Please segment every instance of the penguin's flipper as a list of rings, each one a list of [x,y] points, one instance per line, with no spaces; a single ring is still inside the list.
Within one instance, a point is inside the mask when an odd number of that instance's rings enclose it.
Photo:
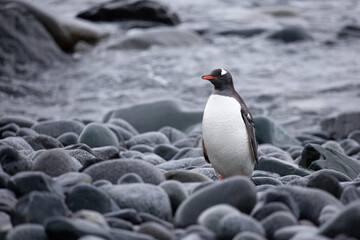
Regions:
[[[257,151],[258,147],[256,139],[255,128],[254,120],[253,119],[250,112],[247,110],[245,110],[241,109],[241,113],[247,129],[247,131],[249,138],[249,146],[251,150],[253,157],[254,158],[256,163],[258,163],[258,155]]]
[[[205,158],[206,162],[210,163],[207,153],[204,142],[204,140],[202,137],[202,146],[204,158]]]

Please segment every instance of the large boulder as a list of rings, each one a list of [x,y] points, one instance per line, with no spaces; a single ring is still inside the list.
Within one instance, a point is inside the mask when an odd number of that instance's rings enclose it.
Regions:
[[[345,137],[351,132],[354,130],[360,129],[360,112],[350,112],[346,113],[343,113],[336,116],[330,117],[325,119],[321,122],[321,126],[323,130],[329,132],[329,133],[332,137],[336,139],[340,139]]]
[[[176,25],[180,22],[179,18],[175,13],[171,11],[165,6],[159,2],[150,0],[122,0],[120,1],[116,0],[114,1],[106,2],[92,7],[89,9],[79,13],[77,16],[88,20],[97,21],[113,21],[136,20],[142,20],[147,21],[156,22],[169,25]]]
[[[107,122],[115,118],[122,118],[129,122],[133,126],[140,132],[156,131],[164,126],[170,126],[178,129],[183,131],[196,124],[202,122],[202,111],[195,111],[181,103],[173,100],[162,100],[148,103],[144,103],[122,108],[108,112],[104,117],[103,121]]]

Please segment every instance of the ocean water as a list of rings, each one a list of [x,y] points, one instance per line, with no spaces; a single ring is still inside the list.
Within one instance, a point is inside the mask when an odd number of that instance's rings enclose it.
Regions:
[[[254,115],[264,115],[272,118],[291,132],[300,130],[317,128],[320,120],[324,117],[346,111],[359,110],[360,98],[360,39],[338,39],[337,34],[342,27],[348,24],[360,24],[360,2],[355,0],[335,1],[305,1],[273,0],[269,1],[201,0],[173,0],[164,2],[181,17],[182,23],[178,27],[183,29],[196,30],[208,29],[218,31],[234,26],[240,29],[259,28],[268,29],[265,33],[248,38],[233,36],[207,35],[203,44],[189,47],[153,47],[147,50],[116,50],[106,48],[126,34],[119,23],[97,23],[100,27],[108,30],[111,34],[109,38],[99,43],[89,51],[73,54],[71,63],[56,66],[44,71],[39,71],[34,77],[25,80],[30,92],[24,96],[16,96],[0,95],[0,115],[26,115],[32,117],[59,118],[75,118],[100,120],[107,111],[121,106],[167,98],[178,99],[191,104],[197,109],[203,109],[208,98],[212,91],[212,85],[199,77],[216,68],[224,68],[232,73],[236,88],[247,104]],[[56,16],[73,17],[79,12],[99,2],[94,0],[31,0],[31,2],[43,7]],[[269,40],[265,37],[272,32],[281,29],[285,26],[301,26],[314,37],[313,41],[289,44]],[[24,80],[14,79],[9,84],[25,84]]]

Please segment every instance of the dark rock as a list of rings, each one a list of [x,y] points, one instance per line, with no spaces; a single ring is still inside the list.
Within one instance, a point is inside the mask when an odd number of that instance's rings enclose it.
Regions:
[[[90,210],[81,210],[74,213],[71,218],[74,219],[82,219],[96,224],[101,227],[105,229],[110,229],[110,227],[104,217],[99,212]]]
[[[48,120],[50,121],[46,121],[40,122],[32,126],[33,127],[31,128],[40,134],[48,135],[52,137],[56,138],[65,133],[69,132],[73,132],[77,134],[80,134],[84,127],[84,126],[81,122],[72,120]]]
[[[313,40],[313,37],[307,32],[303,28],[292,26],[294,27],[287,27],[279,31],[277,31],[268,36],[269,39],[281,41],[285,43],[289,43],[296,42],[304,41]]]
[[[130,123],[123,119],[119,118],[114,118],[109,121],[109,123],[116,125],[126,130],[133,136],[139,134],[139,133]]]
[[[331,176],[324,174],[317,174],[319,175],[311,176],[310,175],[307,185],[307,187],[320,189],[325,191],[331,194],[337,198],[340,198],[341,194],[343,190],[339,183],[339,181],[335,178]]]
[[[265,117],[255,117],[254,120],[256,128],[256,137],[259,144],[268,143],[276,146],[293,145],[300,145],[300,142],[298,140],[291,136],[283,129],[277,125],[271,120]]]
[[[337,37],[340,38],[344,39],[345,38],[360,38],[360,27],[356,25],[346,25],[338,32]]]
[[[311,143],[312,144],[320,144],[318,145],[324,144],[327,140],[324,139],[310,134],[301,134],[303,135],[298,135],[296,138],[303,143],[301,144],[304,145]]]
[[[142,178],[145,183],[149,183],[157,185],[158,184],[165,180],[164,174],[157,169],[157,168],[150,164],[140,160],[130,159],[121,159],[115,160],[101,162],[93,165],[86,169],[84,172],[85,173],[92,177],[94,181],[100,179],[104,179],[108,180],[113,183],[116,183],[118,179],[122,176],[127,173],[136,173]]]
[[[142,144],[148,145],[152,147],[154,147],[157,145],[164,144],[168,144],[170,143],[166,136],[163,134],[159,132],[148,132],[144,133],[136,135],[126,142],[127,147],[129,148],[135,145]]]
[[[309,172],[305,169],[300,168],[296,165],[292,163],[287,162],[271,157],[272,158],[264,157],[260,157],[259,162],[259,163],[255,165],[255,170],[261,170],[276,173],[280,175],[280,176],[291,175],[305,176],[309,175]]]
[[[280,240],[288,240],[290,239],[298,233],[300,232],[315,233],[317,232],[317,229],[315,227],[307,226],[291,226],[287,227],[284,227],[276,231],[275,230],[274,237],[275,239]]]
[[[10,175],[13,175],[17,173],[22,171],[26,171],[31,169],[31,162],[24,156],[17,151],[10,147],[4,146],[0,146],[0,161],[1,167],[3,171]]]
[[[360,144],[360,130],[355,130],[351,132],[348,136],[349,139],[353,139],[354,140]]]
[[[234,236],[233,240],[264,240],[266,239],[262,236],[253,232],[251,232],[243,231],[245,232],[241,232]]]
[[[67,152],[61,149],[53,149],[51,150],[47,150],[40,152],[34,156],[32,160],[33,162],[32,171],[42,171],[50,176],[54,177],[58,176],[67,172],[77,171],[81,166],[79,162],[71,157]]]
[[[360,199],[360,189],[359,189],[354,186],[350,186],[352,185],[345,187],[340,198],[341,202],[346,205],[350,203]]]
[[[119,117],[123,118],[131,124],[140,132],[156,131],[160,128],[164,126],[170,126],[176,128],[180,130],[185,130],[191,126],[198,123],[202,121],[202,111],[198,111],[190,110],[192,108],[187,108],[179,102],[171,100],[164,100],[153,102],[140,104],[111,111],[106,114],[104,118],[104,122],[107,122],[111,119]]]
[[[348,150],[346,153],[348,155],[352,156],[358,154],[360,151],[360,145],[358,146],[357,146]]]
[[[177,160],[171,160],[165,163],[157,165],[157,168],[167,171],[181,169],[185,169],[191,167],[198,167],[203,165],[207,163],[203,157],[199,157],[197,158],[188,158]]]
[[[147,21],[156,22],[168,25],[176,25],[180,22],[179,18],[175,13],[171,11],[164,5],[160,3],[155,1],[133,0],[128,0],[126,1],[115,1],[102,3],[78,14],[77,17],[82,18],[89,20],[96,21],[113,21],[136,20],[143,20]]]
[[[24,138],[31,146],[35,151],[43,149],[62,148],[63,146],[59,141],[52,137],[45,135],[39,134],[41,135],[33,136],[25,136]]]
[[[15,194],[11,191],[7,189],[0,189],[0,206],[2,210],[9,212],[11,212],[15,206],[17,202],[17,200]]]
[[[171,143],[175,143],[175,142],[180,140],[186,138],[186,135],[181,131],[175,128],[167,126],[166,126],[159,129],[159,132],[163,133],[169,139]]]
[[[78,143],[76,144],[67,146],[63,149],[68,150],[75,150],[79,149],[84,150],[89,153],[93,155],[94,155],[94,154],[91,148],[87,145],[83,143]]]
[[[273,202],[271,202],[267,203],[260,207],[255,209],[252,214],[254,218],[260,221],[272,214],[276,212],[280,212],[282,211],[292,213],[292,212],[289,207],[285,203],[277,201]]]
[[[284,161],[293,162],[293,160],[290,154],[287,152],[279,148],[269,144],[261,144],[258,149],[264,156],[268,157],[272,157],[280,159]]]
[[[186,239],[190,240],[194,239],[209,240],[215,240],[216,238],[215,234],[210,230],[200,225],[192,225],[188,227],[187,226],[186,230],[183,235],[184,235],[181,239],[187,240]]]
[[[171,232],[160,224],[153,222],[148,222],[140,225],[137,231],[137,232],[145,234],[152,236],[156,239],[161,240],[172,240],[172,236]]]
[[[161,219],[160,218],[148,213],[142,212],[140,212],[139,215],[143,223],[148,222],[155,222],[160,224],[166,228],[169,229],[174,229],[174,228],[173,224],[165,220]]]
[[[339,214],[335,217],[320,227],[319,234],[329,237],[333,238],[340,234],[345,234],[350,237],[360,238],[360,230],[357,226],[359,225],[360,221],[360,201],[355,201],[349,205]]]
[[[9,131],[15,133],[19,130],[19,126],[17,124],[13,123],[10,123],[2,127],[0,127],[0,134],[1,136],[4,132]]]
[[[204,182],[211,181],[211,179],[201,174],[185,170],[172,170],[165,173],[165,176],[167,180],[176,180],[180,182]]]
[[[123,209],[104,214],[105,217],[113,217],[125,220],[137,225],[141,223],[142,221],[136,210],[130,208],[128,209]]]
[[[175,213],[180,204],[188,197],[188,192],[187,194],[186,190],[182,184],[177,181],[172,180],[168,180],[163,182],[159,185],[167,194],[169,198],[171,205],[173,213]]]
[[[282,192],[276,191],[275,189],[273,190],[269,190],[264,196],[264,201],[265,203],[276,202],[281,202],[288,206],[291,211],[292,214],[297,218],[299,218],[300,213],[299,212],[299,208],[297,204],[294,200],[293,196],[290,195],[284,192]]]
[[[79,138],[78,134],[77,134],[73,132],[66,132],[68,133],[64,133],[57,137],[57,139],[63,146],[67,146],[72,145],[78,143],[78,136]]]
[[[128,131],[114,124],[106,123],[105,126],[106,126],[114,133],[116,137],[118,142],[119,142],[120,146],[124,146],[124,136],[122,135],[127,134],[123,132],[125,131],[128,132]],[[126,135],[125,137],[127,137]]]
[[[359,146],[358,142],[357,142],[354,140],[349,138],[347,139],[341,140],[340,145],[341,143],[341,145],[345,151],[346,152],[347,152],[351,149],[356,147]]]
[[[178,209],[175,216],[175,225],[178,227],[185,227],[194,223],[201,212],[209,207],[220,203],[229,204],[239,209],[245,213],[250,213],[255,204],[256,200],[256,194],[254,185],[246,178],[242,177],[231,177],[222,182],[208,186],[194,193],[181,204]],[[241,193],[235,189],[242,189]]]
[[[111,228],[123,229],[132,231],[133,229],[133,224],[131,222],[121,219],[113,217],[106,217],[106,220],[108,224]]]
[[[326,205],[321,211],[318,221],[320,226],[321,226],[339,214],[341,210],[337,207],[332,205]]]
[[[360,172],[360,165],[356,159],[351,158],[332,149],[325,149],[318,145],[310,144],[305,146],[302,156],[302,158],[299,164],[300,166],[307,167],[314,170],[327,169],[332,169],[343,173],[348,176],[352,179],[356,178]]]
[[[110,234],[109,230],[102,228],[96,224],[90,222],[85,220],[79,219],[71,219],[63,217],[57,216],[59,217],[53,217],[48,220],[45,224],[45,228],[48,238],[54,240],[61,240],[65,239],[70,240],[76,240],[83,236],[90,235],[98,236],[107,240],[112,240],[111,234]]]
[[[262,28],[258,28],[254,27],[256,28],[247,28],[243,29],[239,28],[219,28],[208,31],[206,34],[212,34],[226,36],[237,36],[246,38],[261,34],[267,31],[267,29]]]
[[[1,135],[2,138],[15,137],[16,135],[16,133],[11,131],[4,131]]]
[[[270,215],[261,221],[262,224],[266,232],[266,237],[271,240],[271,239],[275,239],[274,236],[275,231],[284,227],[296,225],[297,221],[293,215],[289,213],[281,211],[282,212],[277,212]]]
[[[183,29],[171,28],[162,27],[162,28],[149,29],[129,35],[124,38],[118,43],[112,45],[108,48],[115,49],[135,49],[142,50],[147,49],[153,46],[170,47],[185,47],[202,44],[202,39],[198,35],[193,32],[188,31]],[[169,118],[172,115],[168,115]]]
[[[38,223],[43,224],[49,217],[58,216],[66,216],[70,213],[62,198],[53,193],[41,192],[34,191],[19,199],[15,207],[17,218],[13,220],[17,223],[27,223],[25,222]],[[41,209],[41,211],[38,210]]]
[[[143,144],[138,144],[140,145],[135,145],[129,148],[131,149],[128,150],[140,152],[142,153],[153,152],[154,150],[154,148],[150,146]]]
[[[62,187],[58,184],[49,176],[41,172],[20,172],[12,177],[9,183],[8,188],[15,192],[18,196],[22,196],[29,193],[33,191],[38,191],[54,193],[60,195],[58,196],[63,196]]]
[[[139,183],[143,183],[143,180],[142,179],[138,174],[134,173],[127,173],[122,176],[121,176],[117,182],[117,184],[122,184]]]
[[[333,177],[339,181],[340,182],[346,182],[351,181],[351,178],[350,178],[346,175],[340,172],[330,169],[322,169],[313,173],[309,176],[309,180],[310,179],[319,175],[324,175]]]
[[[37,123],[36,121],[26,117],[22,116],[5,116],[0,118],[0,127],[4,126],[10,123],[14,123],[19,126],[22,127],[29,128],[33,125]]]
[[[202,148],[183,148],[171,159],[175,160],[187,158],[192,158],[203,157],[203,152]]]
[[[276,185],[282,185],[284,184],[280,181],[274,178],[270,177],[252,177],[252,179],[255,185],[257,186],[265,184]]]
[[[113,146],[106,146],[102,147],[94,148],[92,149],[95,156],[101,158],[108,160],[108,159],[119,158],[119,152],[118,148],[117,148]]]
[[[173,146],[176,147],[180,149],[185,148],[192,148],[196,146],[197,144],[197,139],[191,138],[184,138],[186,139],[181,139],[175,142],[174,142]]]
[[[21,128],[16,132],[16,136],[24,137],[25,136],[37,136],[38,134],[37,132],[30,128],[23,128],[25,127]]]
[[[43,226],[39,224],[22,224],[15,227],[7,234],[6,239],[7,240],[48,240],[45,230]]]
[[[8,137],[4,139],[1,139],[0,142],[0,146],[3,145],[8,146],[18,151],[24,150],[27,151],[32,152],[35,150],[21,137]]]
[[[106,213],[111,211],[111,207],[110,198],[104,193],[95,187],[87,184],[79,184],[71,189],[67,195],[66,199],[66,203],[70,210],[74,212],[78,211],[82,209],[94,210],[100,213]]]
[[[130,231],[121,229],[113,229],[112,228],[111,233],[114,239],[118,239],[135,240],[155,240],[152,236],[140,233]]]
[[[83,169],[84,168],[89,166],[89,163],[100,162],[96,160],[104,161],[106,159],[98,158],[97,158],[92,154],[82,149],[76,149],[72,150],[67,150],[70,156],[77,160],[77,161],[83,165]]]
[[[11,230],[12,230],[13,226],[12,225],[10,216],[4,212],[0,211],[0,237],[1,239],[5,239],[5,235]]]
[[[321,126],[323,130],[329,132],[330,136],[336,139],[340,139],[346,137],[351,131],[360,129],[360,112],[349,112],[347,113],[343,113],[334,117],[332,117],[325,119],[321,122]]]
[[[149,213],[162,219],[169,220],[172,218],[171,207],[169,199],[165,191],[161,188],[150,184],[138,183],[134,183],[132,184],[127,184],[112,186],[106,186],[102,187],[115,201],[120,208],[132,208],[140,212]]]
[[[152,164],[155,165],[161,164],[166,162],[167,161],[163,159],[163,158],[156,154],[152,153],[145,153],[144,156],[143,160]]]
[[[169,144],[161,144],[154,148],[154,153],[160,156],[166,160],[169,160],[173,158],[179,151],[177,148]]]
[[[55,182],[61,186],[66,191],[77,185],[81,183],[86,183],[90,184],[92,182],[92,178],[88,175],[84,173],[72,172],[68,172],[70,173],[65,173],[57,177],[53,178]]]
[[[0,22],[7,22],[7,25],[1,25],[0,31],[2,34],[0,53],[2,60],[3,58],[2,70],[3,68],[2,75],[9,77],[13,77],[21,75],[25,73],[34,73],[40,69],[52,66],[55,62],[64,62],[67,58],[56,45],[52,38],[39,22],[30,12],[18,5],[9,5],[9,7],[2,7],[0,10]],[[36,122],[24,117],[3,117],[1,120],[0,125],[10,122],[21,123],[23,127],[29,127]]]
[[[3,188],[7,188],[8,184],[8,183],[10,180],[10,175],[7,174],[3,172],[1,166],[0,167],[0,189]]]
[[[82,131],[80,135],[78,140],[80,143],[84,143],[88,145],[89,147],[93,148],[107,146],[113,146],[118,147],[119,145],[116,135],[107,127],[105,125],[97,123],[91,123],[87,125],[86,125],[84,129]]]

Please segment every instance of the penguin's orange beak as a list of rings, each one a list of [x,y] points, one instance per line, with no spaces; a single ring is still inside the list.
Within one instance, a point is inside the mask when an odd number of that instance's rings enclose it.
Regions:
[[[209,75],[204,75],[206,76],[202,76],[202,79],[206,80],[217,79],[219,78]]]

